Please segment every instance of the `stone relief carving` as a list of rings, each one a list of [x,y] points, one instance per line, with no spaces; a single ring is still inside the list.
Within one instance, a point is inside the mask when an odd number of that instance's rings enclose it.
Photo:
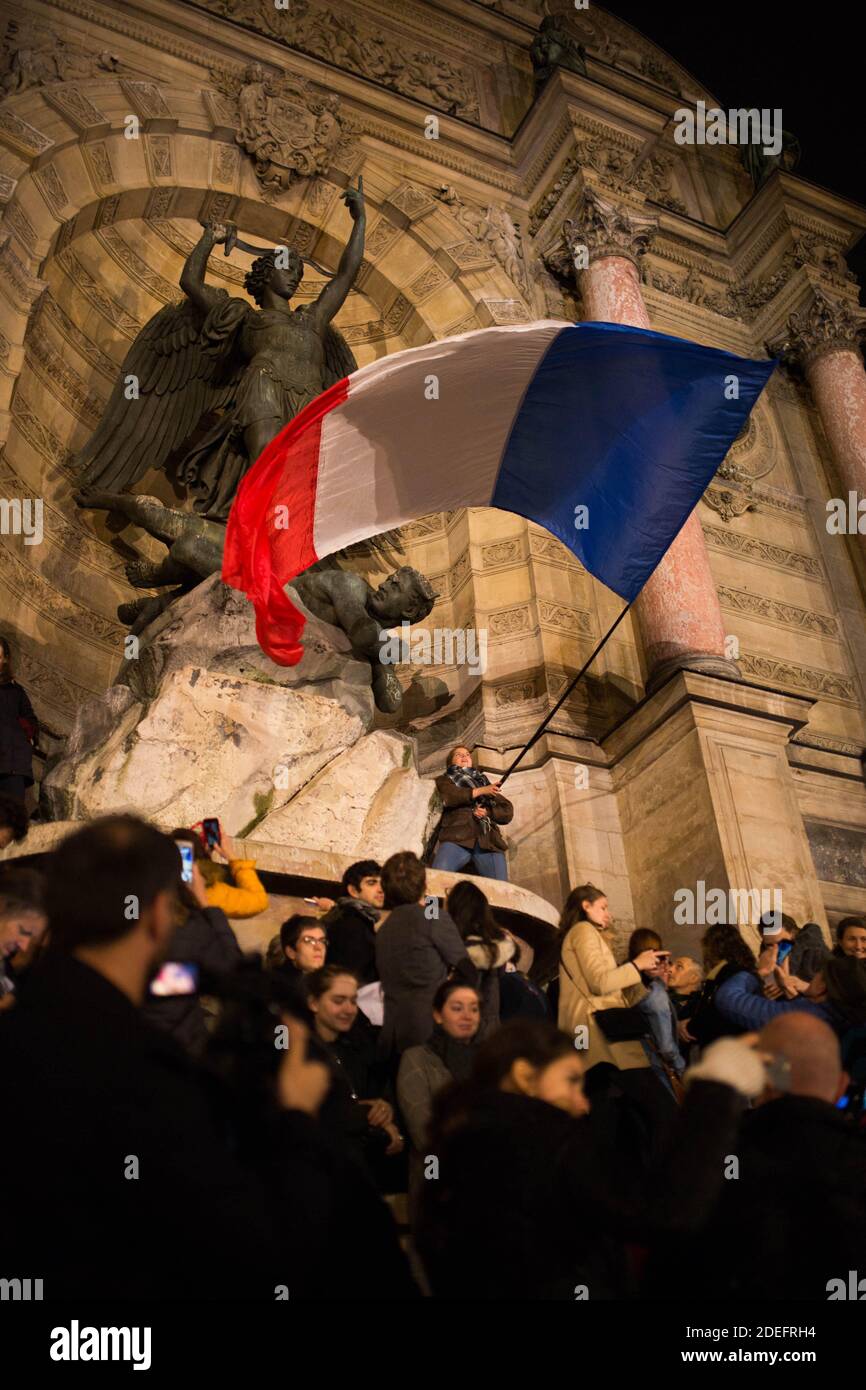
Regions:
[[[339,117],[340,103],[338,97],[316,90],[307,80],[288,74],[268,73],[261,64],[252,63],[241,74],[211,68],[211,78],[218,91],[232,103],[236,127],[236,141],[251,158],[263,189],[272,196],[278,196],[299,178],[325,173],[330,166],[338,146],[350,143],[347,123]]]
[[[435,196],[453,215],[475,243],[482,246],[501,266],[524,297],[528,297],[528,278],[520,228],[505,208],[491,203],[486,208],[463,197],[451,185],[441,185]]]
[[[591,170],[613,193],[627,193],[630,189],[646,194],[653,202],[679,213],[687,213],[686,205],[673,190],[673,176],[676,160],[664,151],[647,155],[630,147],[624,148],[613,140],[597,135],[578,141],[576,151],[568,157],[553,184],[532,210],[528,230],[534,236],[555,207],[579,170]]]
[[[735,532],[705,525],[703,529],[707,543],[716,548],[747,557],[783,570],[790,570],[814,579],[823,579],[823,571],[819,561],[814,557],[789,550],[784,547]]]
[[[629,71],[677,95],[683,95],[681,80],[671,65],[665,61],[656,49],[624,24],[620,24],[613,16],[605,12],[602,18],[598,18],[589,10],[576,10],[565,0],[561,0],[557,7],[568,14],[569,27],[585,47],[602,61],[614,67]]]
[[[476,121],[480,115],[474,77],[467,67],[383,31],[371,21],[340,12],[318,0],[291,0],[290,9],[279,9],[269,0],[193,0],[199,7],[271,37],[287,46],[424,102],[435,108]]]
[[[847,703],[857,704],[857,699],[853,683],[842,675],[789,662],[782,661],[760,654],[743,652],[737,660],[742,672],[772,684],[789,687],[822,697],[829,697]]]
[[[104,72],[117,72],[121,70],[120,59],[106,50],[96,55],[85,46],[35,22],[10,20],[0,56],[0,100],[37,87],[89,78]]]
[[[717,512],[723,521],[727,522],[749,511],[758,511],[757,505],[752,499],[750,485],[747,485],[744,492],[737,492],[730,489],[724,489],[709,487],[705,492],[702,499],[710,508]]]
[[[833,638],[839,638],[839,629],[835,618],[766,596],[722,585],[718,587],[719,600],[723,607],[808,632],[812,632]]]

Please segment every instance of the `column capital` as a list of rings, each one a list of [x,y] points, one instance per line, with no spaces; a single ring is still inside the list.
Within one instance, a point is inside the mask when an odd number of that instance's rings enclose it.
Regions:
[[[623,200],[619,200],[603,195],[588,184],[583,189],[573,215],[563,224],[563,237],[573,262],[578,248],[586,246],[590,262],[610,257],[625,258],[639,268],[641,258],[649,248],[652,239],[658,230],[658,218],[641,211]]]
[[[783,334],[770,346],[771,350],[795,361],[805,369],[826,353],[840,351],[857,351],[860,339],[866,334],[866,311],[853,302],[828,295],[824,289],[814,286],[804,307],[790,315]]]

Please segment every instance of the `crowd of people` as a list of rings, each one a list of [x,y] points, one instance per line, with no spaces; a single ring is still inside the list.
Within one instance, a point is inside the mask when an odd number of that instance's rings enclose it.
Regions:
[[[866,917],[843,917],[829,948],[819,926],[768,913],[751,933],[731,923],[707,926],[693,955],[672,956],[660,924],[636,929],[619,947],[604,889],[586,882],[567,895],[553,952],[537,952],[498,919],[483,884],[506,879],[511,802],[458,745],[437,782],[443,808],[431,866],[464,874],[441,900],[430,888],[426,864],[409,850],[348,866],[336,898],[308,897],[261,952],[243,952],[231,921],[257,917],[270,903],[255,864],[214,819],[165,834],[134,816],[112,816],[80,828],[34,866],[16,858],[0,866],[0,1082],[10,1134],[0,1164],[5,1191],[29,1196],[7,1204],[3,1225],[7,1272],[40,1276],[48,1297],[483,1299],[667,1298],[687,1286],[692,1296],[825,1298],[829,1283],[857,1267],[866,1243]],[[0,640],[0,849],[27,841],[25,801],[39,729],[25,692],[13,678],[9,645]]]
[[[409,851],[349,866],[336,899],[310,898],[261,953],[243,953],[229,919],[261,911],[268,898],[254,866],[225,835],[180,828],[168,836],[132,816],[115,816],[77,829],[35,867],[0,866],[0,1076],[10,1135],[0,1166],[8,1192],[24,1179],[33,1200],[9,1204],[4,1221],[6,1264],[43,1277],[46,1294],[149,1298],[649,1298],[674,1296],[686,1276],[693,1296],[825,1298],[828,1281],[846,1275],[866,1248],[866,918],[843,918],[831,950],[817,927],[780,915],[761,919],[757,954],[737,926],[708,926],[695,957],[672,957],[658,931],[640,927],[619,953],[606,894],[592,883],[575,887],[562,910],[556,960],[540,967],[528,945],[496,919],[479,874],[456,881],[442,902],[430,889],[426,866]],[[181,1260],[175,1244],[180,1226],[187,1237]]]

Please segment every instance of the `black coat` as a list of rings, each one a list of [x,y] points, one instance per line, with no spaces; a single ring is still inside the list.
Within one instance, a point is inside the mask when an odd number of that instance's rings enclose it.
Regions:
[[[445,910],[428,919],[425,907],[418,904],[397,906],[376,935],[376,963],[384,994],[384,1017],[380,1040],[384,1056],[426,1042],[432,1030],[432,999],[453,968],[472,987],[478,983],[478,971],[467,955],[467,948],[453,920]]]
[[[38,734],[38,723],[26,692],[14,679],[0,684],[0,775],[10,775],[23,776],[28,785],[32,784],[32,741],[19,721],[23,719],[30,723],[34,743]]]
[[[675,1140],[664,1163],[643,1174],[608,1148],[588,1119],[576,1120],[549,1104],[524,1096],[494,1091],[483,1094],[445,1135],[433,1136],[431,1151],[439,1160],[438,1178],[424,1183],[417,1243],[435,1296],[459,1299],[575,1299],[577,1285],[587,1285],[589,1299],[620,1297],[631,1291],[624,1250],[626,1241],[647,1241],[670,1230],[694,1229],[711,1209],[723,1180],[723,1157],[735,1135],[743,1104],[734,1091],[718,1084],[702,1082],[693,1084],[678,1121]]]
[[[351,899],[342,899],[321,919],[320,924],[327,932],[327,964],[341,965],[356,975],[361,985],[365,985],[378,979],[375,947],[376,933],[374,924],[364,912],[353,906]]]
[[[187,920],[174,932],[166,959],[197,964],[205,974],[220,976],[229,973],[241,963],[243,956],[235,935],[223,911],[218,908],[201,908],[190,913]],[[156,997],[148,996],[142,1010],[145,1017],[155,1026],[170,1032],[181,1044],[197,1054],[201,1053],[207,1038],[205,1019],[198,994],[183,996]]]
[[[288,1285],[290,1297],[403,1297],[414,1291],[389,1212],[357,1170],[343,1163],[309,1115],[275,1110],[259,1160],[241,1163],[236,1156],[240,1138],[227,1128],[228,1105],[171,1037],[152,1028],[131,1001],[98,973],[74,958],[50,952],[22,981],[15,1007],[0,1017],[0,1105],[5,1116],[14,1118],[14,1142],[0,1145],[0,1188],[5,1194],[2,1235],[4,1274],[43,1277],[45,1299],[142,1298],[273,1300],[276,1285]],[[339,1276],[334,1275],[333,1250],[342,1247]],[[138,1178],[124,1177],[136,1158]]]
[[[685,1281],[690,1295],[700,1299],[778,1299],[826,1301],[828,1280],[847,1277],[851,1268],[862,1272],[866,1243],[866,1140],[834,1106],[810,1097],[784,1096],[745,1114],[740,1135],[730,1152],[739,1161],[739,1174],[722,1185],[721,1198],[699,1238],[676,1256],[672,1276]]]
[[[715,996],[719,987],[743,969],[741,965],[726,962],[715,976],[705,980],[687,1022],[689,1031],[699,1046],[704,1049],[712,1042],[723,1036],[733,1036],[743,1031],[723,1017],[715,1007]]]

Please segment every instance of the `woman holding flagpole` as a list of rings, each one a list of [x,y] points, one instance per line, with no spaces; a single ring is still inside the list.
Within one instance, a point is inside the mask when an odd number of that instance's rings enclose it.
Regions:
[[[460,745],[450,751],[446,772],[436,779],[436,786],[445,806],[438,838],[438,845],[432,867],[454,872],[465,871],[476,875],[506,881],[508,877],[506,857],[507,845],[499,829],[513,819],[513,807],[499,787],[473,766],[472,754],[468,747]]]

